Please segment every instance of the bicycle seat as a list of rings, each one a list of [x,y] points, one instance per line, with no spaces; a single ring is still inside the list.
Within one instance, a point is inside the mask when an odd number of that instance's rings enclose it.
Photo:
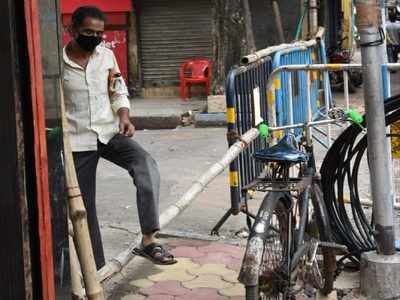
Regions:
[[[269,148],[263,149],[258,151],[254,154],[254,158],[259,161],[266,162],[280,162],[295,163],[306,162],[308,159],[308,155],[305,153],[296,149],[293,145],[293,136],[289,135],[285,135],[277,144]]]

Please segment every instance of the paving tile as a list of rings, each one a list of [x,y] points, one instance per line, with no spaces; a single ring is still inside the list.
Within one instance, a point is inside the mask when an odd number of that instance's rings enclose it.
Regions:
[[[140,289],[140,294],[152,296],[150,295],[163,295],[178,296],[183,295],[189,292],[190,290],[183,287],[179,281],[161,281],[156,283],[152,286],[148,288],[144,288]]]
[[[154,265],[154,268],[158,270],[166,271],[173,270],[189,270],[200,267],[200,265],[195,263],[189,258],[176,258],[178,262],[176,264],[170,265]]]
[[[193,258],[193,262],[200,264],[221,264],[230,265],[231,263],[235,263],[238,259],[232,257],[222,252],[215,252],[213,253],[209,253],[204,256],[197,258]]]
[[[361,292],[360,294],[360,289],[354,289],[350,290],[347,290],[345,295],[340,299],[344,300],[349,300],[362,299]]]
[[[143,279],[150,275],[157,274],[160,270],[154,267],[156,265],[147,259],[137,256],[136,255],[135,262],[133,265],[129,265],[121,271],[121,275],[130,279],[130,280]],[[141,272],[136,272],[137,268],[141,270]]]
[[[178,240],[168,241],[168,246],[171,247],[181,247],[185,246],[190,247],[198,247],[207,246],[211,244],[212,243],[208,241],[194,240],[180,239],[182,240]]]
[[[228,268],[235,271],[239,272],[241,267],[242,260],[236,259],[231,260],[229,263],[226,264],[227,268]]]
[[[226,268],[226,266],[222,264],[205,264],[201,266],[201,267],[189,270],[189,273],[194,275],[211,274],[219,275],[223,277],[223,279],[225,275],[227,278],[236,277],[237,277],[237,272],[234,271]],[[228,280],[226,281],[230,281],[232,280]],[[236,281],[237,280],[233,281],[236,282]]]
[[[229,298],[218,294],[218,292],[216,289],[204,288],[197,288],[186,294],[182,296],[179,296],[175,297],[175,300],[228,300]]]
[[[219,289],[219,293],[222,295],[227,296],[244,296],[245,294],[245,289],[243,285],[238,283],[231,287],[223,289]]]
[[[121,300],[145,300],[146,298],[145,296],[141,295],[126,295],[122,297],[121,296]]]
[[[340,290],[348,289],[352,289],[360,287],[360,273],[358,272],[341,272],[340,274],[335,281],[334,284],[335,289]]]
[[[317,293],[316,300],[335,300],[339,299],[337,297],[337,293],[336,291],[332,291],[329,295],[323,295],[322,293],[318,291]]]
[[[224,280],[231,283],[238,283],[238,272],[236,271],[231,270],[231,272],[226,274],[222,275],[223,280]]]
[[[170,270],[164,270],[163,272],[153,275],[149,276],[148,279],[155,282],[171,280],[174,280],[182,282],[193,280],[197,277],[188,273],[184,270],[176,269],[172,269]]]
[[[196,247],[192,247],[184,246],[182,247],[180,246],[175,248],[170,251],[175,257],[196,258],[205,256],[206,255],[204,252],[200,252]]]
[[[221,276],[216,275],[212,274],[203,274],[192,280],[183,282],[182,285],[187,288],[191,289],[202,288],[207,288],[222,289],[227,288],[232,286],[234,285],[223,280]]]
[[[150,296],[144,299],[149,300],[174,300],[174,297],[173,296],[165,295],[154,295]]]
[[[139,288],[147,288],[152,286],[153,284],[154,286],[154,282],[147,279],[138,279],[130,282],[129,284],[135,286]]]
[[[218,243],[214,243],[207,246],[201,247],[197,249],[202,252],[207,253],[221,252],[226,253],[235,258],[239,259],[243,258],[245,250],[245,248],[242,248],[238,246],[231,245]]]

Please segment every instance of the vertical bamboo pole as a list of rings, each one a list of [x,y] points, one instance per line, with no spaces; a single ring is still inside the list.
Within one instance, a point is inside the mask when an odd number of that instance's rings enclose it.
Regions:
[[[278,32],[278,34],[280,41],[281,44],[285,43],[285,39],[281,16],[280,11],[279,5],[277,1],[273,1],[273,8],[275,16],[275,21]]]
[[[85,293],[81,280],[81,276],[79,260],[77,255],[75,246],[73,240],[73,233],[69,235],[69,251],[70,265],[71,281],[71,285],[72,299],[77,300],[84,300],[85,298]],[[72,228],[72,224],[70,224],[71,226],[71,230],[73,230]]]
[[[68,193],[69,215],[73,225],[74,237],[74,242],[81,267],[87,296],[89,300],[103,300],[104,298],[102,288],[96,277],[96,273],[97,271],[92,247],[89,232],[86,212],[77,179],[72,152],[68,135],[65,130],[68,126],[66,118],[64,95],[62,88],[60,89],[61,111],[63,131],[64,150],[66,177],[66,182]]]

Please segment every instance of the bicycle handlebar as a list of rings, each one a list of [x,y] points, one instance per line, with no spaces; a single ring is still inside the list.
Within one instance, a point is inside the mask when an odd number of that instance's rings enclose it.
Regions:
[[[262,138],[267,138],[270,132],[281,131],[290,129],[303,128],[307,128],[320,125],[325,125],[337,123],[339,121],[350,121],[355,124],[361,127],[364,120],[363,116],[355,110],[350,109],[350,110],[343,112],[343,116],[336,118],[329,119],[325,120],[315,121],[304,123],[300,123],[283,126],[277,127],[270,127],[268,124],[264,123],[259,124],[258,129]]]

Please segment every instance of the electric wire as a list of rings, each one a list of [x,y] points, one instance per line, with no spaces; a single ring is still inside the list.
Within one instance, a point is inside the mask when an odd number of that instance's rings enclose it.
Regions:
[[[320,170],[325,204],[326,204],[334,241],[347,246],[349,253],[337,262],[339,266],[348,258],[351,262],[359,264],[361,254],[366,251],[370,251],[376,249],[376,245],[374,235],[373,216],[366,214],[366,210],[361,203],[360,194],[359,172],[367,149],[367,135],[364,129],[353,123],[339,136],[328,151]],[[385,112],[386,126],[400,120],[400,95],[389,98],[385,102]],[[349,201],[344,197],[347,191],[349,195]],[[361,125],[366,128],[366,119],[364,115],[364,123]],[[368,154],[366,160],[368,164]]]

